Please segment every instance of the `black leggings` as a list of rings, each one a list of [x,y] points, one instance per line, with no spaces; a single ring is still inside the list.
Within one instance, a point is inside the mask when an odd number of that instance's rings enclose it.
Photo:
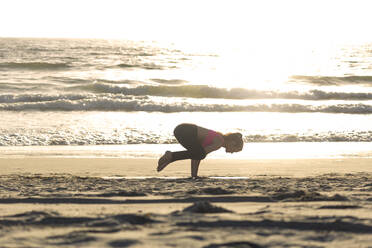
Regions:
[[[174,161],[187,159],[200,160],[204,159],[206,156],[205,150],[204,149],[198,140],[197,133],[197,126],[192,124],[179,124],[174,130],[174,135],[180,144],[188,150],[184,151],[172,152],[172,162]]]

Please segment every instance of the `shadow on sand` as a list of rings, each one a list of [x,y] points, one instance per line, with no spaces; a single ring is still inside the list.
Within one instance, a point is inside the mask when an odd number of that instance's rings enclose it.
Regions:
[[[90,198],[72,198],[68,197],[58,198],[6,198],[0,199],[0,204],[18,204],[22,203],[37,204],[148,204],[171,203],[193,203],[201,201],[205,201],[219,203],[217,202],[224,203],[247,202],[276,202],[269,197],[255,196],[213,196],[211,197],[192,197],[186,198],[152,199],[132,199],[118,200],[112,199]]]

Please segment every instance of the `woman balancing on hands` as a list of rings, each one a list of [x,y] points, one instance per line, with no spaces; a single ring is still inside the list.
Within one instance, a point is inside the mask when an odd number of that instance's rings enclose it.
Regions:
[[[191,159],[191,177],[196,179],[200,162],[206,155],[223,147],[224,147],[227,153],[232,153],[241,151],[243,147],[242,133],[232,133],[224,134],[192,124],[179,124],[174,130],[174,134],[178,142],[188,150],[175,152],[167,151],[159,160],[157,170],[159,172],[165,168],[169,164],[175,161],[189,159]]]

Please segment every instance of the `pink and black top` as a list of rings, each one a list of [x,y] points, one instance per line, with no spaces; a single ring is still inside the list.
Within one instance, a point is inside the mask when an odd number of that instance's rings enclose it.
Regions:
[[[217,136],[221,135],[220,134],[212,130],[208,130],[208,132],[206,136],[203,141],[202,146],[205,147],[206,147],[212,144],[213,143],[213,139]]]

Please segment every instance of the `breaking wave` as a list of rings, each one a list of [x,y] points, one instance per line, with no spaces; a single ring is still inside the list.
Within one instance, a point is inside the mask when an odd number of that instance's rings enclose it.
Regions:
[[[51,95],[32,94],[30,95],[20,95],[16,96],[8,95],[0,95],[0,110],[5,111],[27,111],[31,110],[50,111],[135,111],[158,112],[170,113],[177,112],[275,112],[298,113],[312,113],[316,112],[327,113],[368,114],[372,114],[372,105],[364,104],[346,104],[324,105],[312,105],[292,103],[278,104],[270,104],[239,102],[231,102],[222,104],[218,103],[193,102],[183,98],[168,100],[170,99],[145,96],[137,96],[110,94],[81,94]]]
[[[65,94],[67,95],[59,94],[54,95],[36,94],[27,94],[19,95],[7,94],[3,94],[5,95],[0,95],[0,102],[1,104],[8,103],[24,103],[45,102],[63,100],[72,101],[85,99],[94,96],[79,94]]]
[[[145,130],[134,132],[117,131],[101,130],[81,130],[77,132],[68,128],[61,130],[49,129],[44,128],[40,129],[35,129],[31,132],[24,129],[8,130],[1,130],[2,134],[0,137],[0,146],[38,146],[61,145],[112,145],[135,144],[173,144],[177,143],[174,137],[168,136],[160,138],[158,135],[152,133],[150,134]],[[243,134],[244,143],[257,142],[372,142],[372,131],[354,131],[352,132],[333,132],[313,133],[301,134],[297,133],[279,134],[275,133],[269,134]]]
[[[227,89],[212,87],[204,85],[182,85],[178,86],[160,85],[156,86],[152,85],[143,85],[135,87],[128,87],[99,82],[84,86],[86,90],[94,92],[130,95],[146,95],[153,96],[176,97],[205,98],[232,99],[288,99],[311,100],[372,100],[372,93],[356,93],[334,92],[329,92],[318,90],[313,90],[306,92],[300,92],[294,91],[290,92],[262,91],[239,88]],[[181,83],[177,81],[176,83]]]

